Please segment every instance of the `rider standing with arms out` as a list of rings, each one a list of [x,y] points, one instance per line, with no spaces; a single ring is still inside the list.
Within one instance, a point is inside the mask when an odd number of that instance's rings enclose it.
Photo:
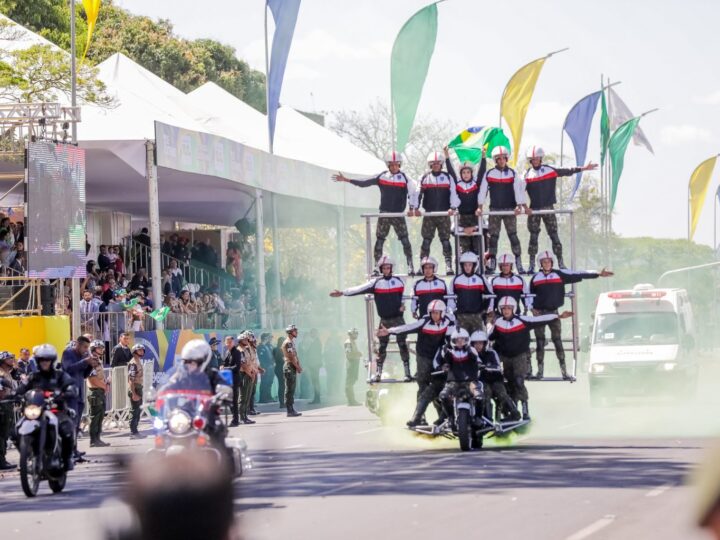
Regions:
[[[339,172],[332,179],[339,182],[346,182],[359,187],[368,187],[378,185],[380,192],[380,202],[379,213],[405,213],[408,201],[412,204],[416,187],[414,181],[401,171],[403,155],[395,150],[388,152],[385,161],[389,169],[370,179],[359,180],[349,179]],[[376,242],[374,248],[374,259],[376,264],[383,254],[383,246],[391,227],[395,230],[398,239],[402,244],[408,267],[408,275],[414,275],[411,246],[405,217],[382,217],[378,218],[376,229]],[[412,205],[408,215],[414,215]]]
[[[543,251],[538,256],[538,261],[541,268],[530,280],[530,292],[535,295],[533,301],[533,315],[539,316],[550,314],[557,314],[559,309],[565,304],[565,285],[579,282],[585,279],[595,279],[599,277],[611,277],[614,273],[604,269],[600,272],[561,270],[554,268],[553,254],[548,251]],[[563,379],[572,380],[566,369],[565,356],[561,333],[562,327],[560,320],[553,320],[548,326],[550,327],[551,337],[559,363]],[[537,379],[542,379],[544,375],[544,350],[546,342],[546,335],[544,326],[535,329],[537,362],[538,366]]]
[[[281,347],[285,363],[283,372],[285,384],[285,402],[287,409],[287,417],[300,417],[302,413],[295,410],[294,405],[294,398],[297,380],[297,375],[302,373],[302,368],[297,354],[296,341],[298,334],[298,329],[293,323],[286,328],[287,336]]]
[[[531,166],[526,170],[524,178],[531,211],[552,210],[557,201],[556,192],[557,178],[570,176],[582,171],[593,170],[597,168],[597,164],[590,163],[584,167],[564,168],[555,168],[542,163],[545,153],[540,146],[532,146],[526,151],[526,156]],[[541,221],[544,222],[546,230],[552,242],[552,248],[558,260],[559,269],[565,269],[563,258],[562,245],[558,233],[558,226],[556,214],[532,215],[528,217],[527,225],[530,236],[528,251],[530,262],[528,274],[534,273],[535,265],[535,257],[538,251],[538,239],[540,231]]]
[[[402,279],[393,275],[394,261],[384,254],[378,261],[378,270],[382,273],[380,277],[373,278],[365,284],[341,291],[336,289],[329,293],[331,297],[352,296],[367,294],[373,294],[377,313],[380,318],[380,327],[393,327],[405,325],[403,314],[405,308],[403,301],[403,295],[405,284]],[[373,383],[381,380],[389,339],[388,335],[379,335],[379,343],[378,356],[376,362],[376,373],[372,378]],[[405,382],[409,382],[411,378],[409,363],[410,355],[405,335],[397,335],[397,342],[404,369]]]

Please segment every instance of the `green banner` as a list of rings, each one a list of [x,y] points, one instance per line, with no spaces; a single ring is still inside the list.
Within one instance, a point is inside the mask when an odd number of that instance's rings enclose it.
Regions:
[[[437,5],[433,3],[421,9],[407,21],[398,34],[393,46],[391,60],[391,98],[395,120],[396,133],[395,148],[399,151],[403,151],[407,145],[435,45],[437,34]]]
[[[624,167],[624,158],[627,147],[639,122],[642,117],[636,117],[622,124],[611,136],[608,145],[612,169],[612,181],[611,200],[610,211],[614,208],[617,194],[619,181]]]

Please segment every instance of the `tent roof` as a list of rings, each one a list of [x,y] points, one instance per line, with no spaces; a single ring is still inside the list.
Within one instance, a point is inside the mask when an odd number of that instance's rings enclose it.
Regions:
[[[381,160],[359,148],[328,129],[318,124],[292,108],[283,105],[278,111],[273,153],[279,156],[311,163],[332,170],[341,170],[360,175],[373,175],[383,170],[385,166]],[[234,133],[238,133],[233,139],[263,150],[268,151],[267,128],[267,117],[214,83],[210,82],[187,94],[195,106],[206,111],[203,117],[195,119],[214,133],[224,129],[228,118],[233,118]]]

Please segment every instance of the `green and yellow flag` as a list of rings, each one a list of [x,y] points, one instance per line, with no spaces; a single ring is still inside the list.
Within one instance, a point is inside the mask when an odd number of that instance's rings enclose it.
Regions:
[[[448,147],[454,150],[458,158],[461,163],[468,162],[475,164],[479,162],[482,156],[482,150],[485,149],[487,157],[491,155],[493,149],[497,146],[501,146],[510,147],[509,140],[501,128],[488,126],[470,127],[464,130],[448,143]]]
[[[624,158],[628,144],[632,140],[633,134],[641,118],[642,117],[638,116],[629,120],[623,124],[619,126],[609,139],[608,148],[612,169],[611,200],[610,209],[612,212],[616,199],[619,182],[624,166]]]
[[[547,58],[547,56],[529,63],[518,70],[506,85],[501,102],[501,116],[505,118],[513,138],[513,145],[510,163],[513,168],[516,163],[519,152],[525,119],[534,90],[541,71]]]
[[[88,28],[85,49],[82,58],[84,60],[88,52],[93,32],[95,28],[98,15],[100,10],[101,0],[83,0],[83,5],[86,15]]]
[[[691,176],[689,183],[690,226],[690,241],[693,238],[706,197],[707,191],[711,180],[714,167],[718,156],[716,155],[702,162],[694,171]]]

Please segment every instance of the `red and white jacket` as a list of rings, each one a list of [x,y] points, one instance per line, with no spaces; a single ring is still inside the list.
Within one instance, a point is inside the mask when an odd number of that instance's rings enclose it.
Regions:
[[[492,299],[482,297],[485,295],[493,295],[493,288],[491,284],[484,276],[474,273],[470,275],[462,273],[453,278],[450,284],[448,293],[456,298],[450,298],[448,302],[449,309],[460,314],[469,314],[482,313],[486,312],[491,304]]]
[[[519,306],[522,301],[526,309],[532,309],[533,305],[531,296],[527,296],[530,292],[527,282],[520,276],[513,273],[508,276],[500,275],[493,277],[490,281],[493,290],[496,297],[492,302],[489,309],[494,309],[500,299],[507,296],[515,299],[517,303],[518,307],[517,313],[519,314],[520,310]]]
[[[544,325],[558,318],[557,314],[549,314],[540,316],[514,316],[508,320],[502,317],[496,320],[488,339],[493,343],[493,349],[502,357],[515,357],[530,351],[530,340],[531,342],[530,330],[536,327]]]
[[[387,319],[402,316],[401,306],[403,305],[403,295],[405,287],[404,281],[400,278],[391,275],[389,278],[383,276],[372,279],[366,283],[355,287],[349,288],[343,291],[343,296],[352,296],[364,294],[373,294],[377,312],[380,318]]]
[[[391,335],[406,335],[412,333],[417,333],[416,352],[417,356],[431,359],[435,359],[436,355],[449,338],[455,328],[453,322],[446,316],[442,318],[438,323],[434,322],[430,316],[426,315],[416,321],[400,326],[388,329]]]
[[[448,294],[446,282],[434,275],[430,280],[423,278],[415,282],[413,297],[411,305],[411,311],[419,317],[427,315],[427,308],[431,301],[436,300],[441,300],[447,303],[445,298]]]
[[[597,272],[552,269],[549,273],[543,271],[537,272],[530,280],[530,292],[535,295],[533,301],[533,308],[541,310],[555,310],[564,305],[565,299],[565,285],[579,282],[585,279],[594,279],[600,277]]]

